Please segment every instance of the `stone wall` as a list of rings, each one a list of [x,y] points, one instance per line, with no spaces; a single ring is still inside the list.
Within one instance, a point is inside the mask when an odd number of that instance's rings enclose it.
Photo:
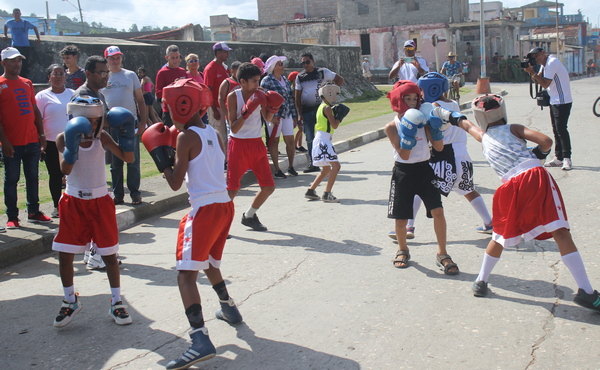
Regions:
[[[279,24],[288,21],[293,20],[296,13],[304,14],[308,18],[317,18],[333,16],[337,14],[337,0],[257,0],[259,23],[265,25]],[[305,1],[306,2],[307,14],[305,13]]]

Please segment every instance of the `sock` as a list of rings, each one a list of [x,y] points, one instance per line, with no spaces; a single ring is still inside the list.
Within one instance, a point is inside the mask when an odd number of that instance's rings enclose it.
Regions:
[[[118,302],[121,301],[120,288],[121,287],[113,288],[111,286],[111,304],[114,305]]]
[[[253,218],[256,213],[257,209],[255,208],[250,207],[244,214],[246,218]]]
[[[483,221],[486,226],[488,226],[492,224],[492,220],[484,201],[482,197],[478,195],[478,197],[474,199],[470,202],[472,206],[479,215]]]
[[[477,278],[476,277],[476,281],[482,281],[487,282],[490,274],[493,269],[500,258],[498,258],[491,256],[486,253],[485,252],[484,257],[482,263],[481,269]]]
[[[563,263],[567,266],[576,282],[579,288],[583,289],[586,293],[591,294],[593,293],[593,289],[589,280],[581,257],[578,251],[562,256],[561,256]]]
[[[225,301],[229,300],[229,295],[224,281],[222,281],[222,282],[215,285],[213,285],[213,288],[217,294],[220,300]]]
[[[72,303],[76,302],[76,298],[75,294],[74,285],[73,285],[69,287],[63,287],[64,293],[64,301],[69,302],[67,303]]]
[[[415,196],[413,202],[413,218],[408,220],[407,224],[407,228],[410,227],[414,227],[414,219],[415,219],[420,208],[422,204],[422,201],[420,197],[416,195]]]
[[[192,304],[192,305],[188,307],[185,311],[185,313],[188,319],[190,325],[193,329],[197,329],[203,327],[204,325],[204,321],[202,313],[202,308],[200,304]]]

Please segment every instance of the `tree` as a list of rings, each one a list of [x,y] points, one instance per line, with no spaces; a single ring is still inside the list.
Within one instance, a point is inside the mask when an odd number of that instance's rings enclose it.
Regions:
[[[130,26],[129,32],[139,32],[138,26],[134,23],[135,24],[132,24],[131,28]]]

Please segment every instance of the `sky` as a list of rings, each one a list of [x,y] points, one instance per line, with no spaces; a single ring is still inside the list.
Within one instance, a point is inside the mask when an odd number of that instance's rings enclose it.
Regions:
[[[84,20],[89,23],[94,22],[119,29],[128,29],[134,22],[140,28],[144,26],[180,26],[190,23],[210,26],[210,15],[228,14],[229,16],[247,19],[258,19],[256,0],[120,0],[80,0]],[[595,27],[600,27],[600,7],[597,0],[563,0],[565,14],[576,14],[579,8]],[[46,16],[45,0],[24,0],[14,1],[0,0],[0,9],[10,11],[15,7],[19,7],[24,15],[34,13],[39,16]],[[79,18],[77,7],[77,0],[47,0],[51,18],[55,18],[57,14]],[[535,0],[504,0],[504,7],[518,7],[532,2]]]

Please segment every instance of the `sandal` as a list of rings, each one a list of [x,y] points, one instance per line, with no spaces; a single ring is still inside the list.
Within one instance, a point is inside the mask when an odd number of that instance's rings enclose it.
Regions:
[[[459,274],[459,269],[456,263],[454,263],[450,255],[446,254],[442,254],[442,255],[437,254],[436,257],[436,265],[442,269],[446,275],[455,275]],[[446,260],[450,261],[445,264],[442,262]]]
[[[141,196],[135,196],[137,197],[132,197],[132,205],[138,205],[142,204],[142,201]]]
[[[395,258],[393,260],[394,267],[402,269],[402,268],[406,268],[409,266],[408,262],[410,259],[410,255],[409,251],[405,251],[399,249],[396,254]]]

